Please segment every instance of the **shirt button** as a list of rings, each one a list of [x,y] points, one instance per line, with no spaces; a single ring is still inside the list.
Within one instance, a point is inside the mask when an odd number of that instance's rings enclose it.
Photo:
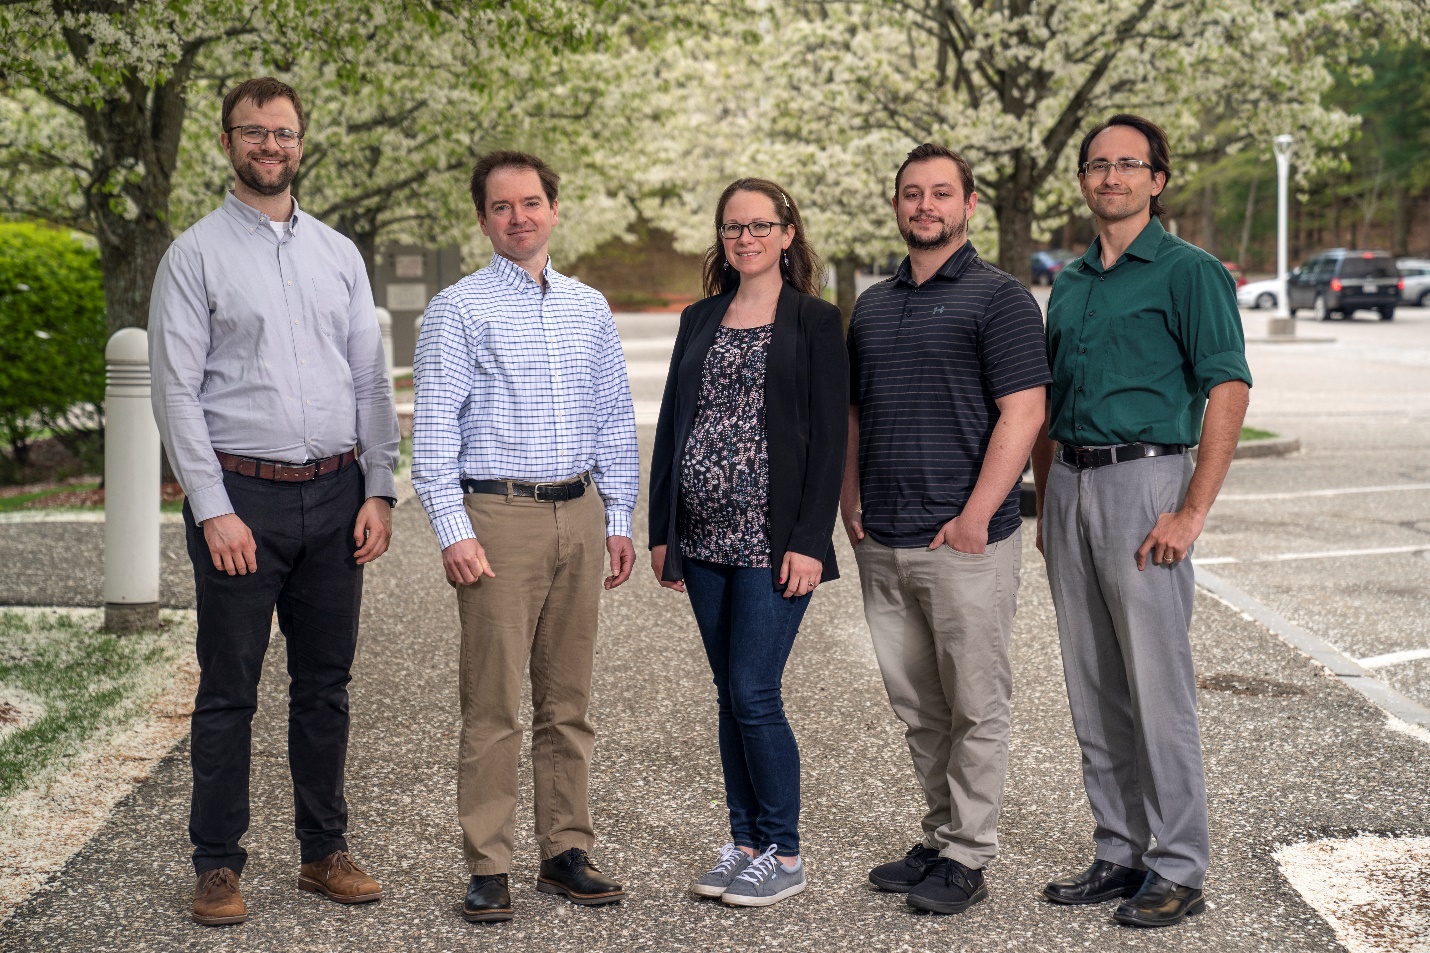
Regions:
[[[285,283],[289,286],[292,286],[293,283],[292,280],[289,280]]]
[[[311,400],[309,399],[310,400],[305,400],[305,404],[311,405]]]
[[[1087,348],[1085,347],[1081,347],[1079,352],[1084,354],[1087,352]]]
[[[300,324],[301,323],[297,320],[294,320],[293,323],[296,326]]]
[[[1089,316],[1093,316],[1095,313],[1095,311],[1091,310],[1088,313]]]
[[[1077,386],[1077,392],[1079,393],[1083,393],[1085,389],[1081,386]]]
[[[1083,426],[1081,425],[1077,425],[1076,428],[1077,431],[1081,431],[1083,430]]]
[[[304,365],[306,364],[306,360],[300,360],[300,365]]]

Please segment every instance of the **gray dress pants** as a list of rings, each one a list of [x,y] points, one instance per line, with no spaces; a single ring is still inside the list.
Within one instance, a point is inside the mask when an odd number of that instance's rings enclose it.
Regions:
[[[1194,597],[1194,571],[1188,559],[1169,567],[1150,563],[1139,573],[1134,556],[1161,513],[1176,511],[1182,503],[1194,466],[1189,456],[1175,455],[1140,459],[1081,471],[1055,459],[1049,477],[1044,508],[1043,536],[1073,721],[1082,752],[1084,783],[1095,822],[1096,858],[1129,867],[1147,868],[1180,885],[1201,888],[1209,860],[1209,840],[1205,782],[1197,717],[1195,672],[1188,636]]]

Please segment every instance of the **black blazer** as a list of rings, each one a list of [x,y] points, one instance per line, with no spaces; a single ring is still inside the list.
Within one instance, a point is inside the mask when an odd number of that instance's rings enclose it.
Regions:
[[[769,463],[769,517],[771,573],[775,588],[780,588],[779,571],[787,550],[824,561],[823,582],[839,577],[832,542],[845,461],[849,408],[848,362],[840,310],[822,299],[798,292],[786,282],[778,300],[766,364],[765,409]],[[682,313],[657,426],[650,483],[649,532],[651,546],[667,544],[663,576],[668,581],[684,579],[677,523],[680,460],[694,423],[706,356],[735,291],[690,304]]]

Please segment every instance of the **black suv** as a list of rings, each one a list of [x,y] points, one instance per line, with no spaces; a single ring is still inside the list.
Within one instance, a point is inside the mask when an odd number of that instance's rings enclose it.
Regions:
[[[1392,321],[1404,285],[1395,262],[1387,252],[1350,250],[1339,248],[1318,253],[1301,267],[1290,272],[1287,279],[1288,311],[1294,317],[1298,309],[1309,308],[1318,320],[1349,318],[1358,309],[1379,311],[1381,320]]]

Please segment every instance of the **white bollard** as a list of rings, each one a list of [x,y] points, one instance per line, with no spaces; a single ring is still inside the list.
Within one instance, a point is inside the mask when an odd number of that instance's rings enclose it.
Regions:
[[[393,321],[390,311],[382,307],[375,308],[381,334],[387,372],[390,382],[392,378],[395,366],[394,359],[392,325]]]
[[[106,345],[107,379],[105,398],[105,553],[104,570],[105,630],[122,634],[156,629],[159,622],[160,537],[160,439],[151,406],[151,383],[146,330],[132,327],[118,330]]]

